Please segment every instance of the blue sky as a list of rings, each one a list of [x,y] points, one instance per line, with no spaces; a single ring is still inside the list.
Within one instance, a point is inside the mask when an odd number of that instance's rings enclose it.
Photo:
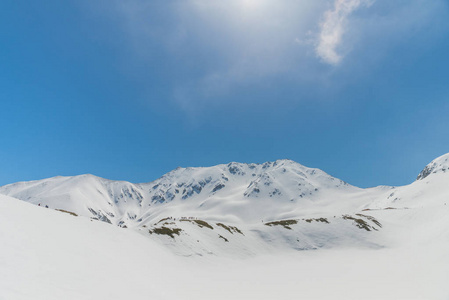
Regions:
[[[0,184],[64,175],[91,173],[101,177],[139,182],[151,181],[179,166],[208,166],[233,161],[258,163],[288,158],[310,167],[317,167],[356,186],[399,185],[411,183],[420,170],[431,160],[449,151],[449,3],[443,0],[398,0],[394,1],[340,0],[299,1],[289,0],[178,0],[168,1],[120,0],[60,1],[51,0],[44,2],[3,0],[0,5]]]

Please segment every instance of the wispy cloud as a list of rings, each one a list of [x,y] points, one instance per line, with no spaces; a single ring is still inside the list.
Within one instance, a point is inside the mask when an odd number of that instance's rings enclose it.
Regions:
[[[343,86],[342,82],[359,80],[357,76],[338,76],[350,69],[355,70],[362,65],[364,73],[384,58],[394,46],[409,42],[412,34],[415,40],[418,35],[427,37],[433,32],[441,31],[440,23],[447,24],[447,0],[413,0],[379,1],[370,7],[375,0],[330,0],[308,1],[272,0],[231,0],[227,1],[197,0],[150,1],[144,0],[98,0],[101,5],[96,10],[102,14],[108,13],[121,29],[117,32],[125,42],[122,46],[133,50],[124,59],[128,60],[129,72],[165,76],[165,90],[172,93],[167,98],[182,109],[190,112],[207,110],[232,103],[242,91],[258,91],[266,87],[276,87],[278,83],[294,83],[301,91],[309,89],[316,93],[323,91],[323,84],[337,89]],[[350,53],[354,63],[341,64],[343,58]],[[246,97],[244,101],[263,101],[258,97]],[[328,68],[327,64],[340,66],[338,68]],[[362,11],[365,6],[371,8]]]
[[[349,16],[362,5],[370,3],[366,0],[335,0],[333,9],[329,10],[324,13],[324,19],[320,25],[320,32],[317,45],[316,46],[316,53],[324,62],[335,65],[339,63],[342,59],[342,54],[338,54],[338,49],[342,42],[344,34],[347,29]]]

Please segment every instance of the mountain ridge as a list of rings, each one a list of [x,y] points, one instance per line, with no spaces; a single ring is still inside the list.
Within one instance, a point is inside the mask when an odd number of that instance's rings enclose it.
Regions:
[[[212,253],[257,253],[261,251],[271,251],[275,248],[302,250],[344,246],[356,243],[368,247],[382,247],[382,243],[377,237],[383,229],[382,221],[374,216],[374,212],[392,208],[399,209],[420,207],[423,195],[432,194],[438,206],[445,199],[446,191],[443,187],[446,181],[445,170],[446,157],[442,156],[428,164],[421,173],[428,169],[441,175],[431,179],[434,185],[420,179],[404,187],[382,186],[364,189],[353,186],[319,169],[306,167],[291,160],[280,160],[258,164],[250,164],[233,162],[209,167],[177,168],[148,183],[135,183],[105,179],[91,174],[72,176],[58,176],[37,181],[15,183],[0,187],[0,193],[34,204],[127,228],[131,228],[158,240],[180,255],[203,255]],[[223,252],[223,242],[227,245],[227,250]]]

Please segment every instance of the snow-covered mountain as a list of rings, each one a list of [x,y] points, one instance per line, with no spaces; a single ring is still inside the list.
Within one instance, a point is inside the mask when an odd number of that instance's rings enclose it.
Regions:
[[[305,209],[310,209],[310,203],[339,206],[343,206],[348,203],[338,203],[338,200],[357,194],[360,190],[317,169],[311,169],[289,160],[282,160],[263,164],[247,164],[233,163],[206,168],[179,168],[170,172],[154,182],[141,184],[133,184],[128,182],[107,180],[91,175],[84,175],[72,177],[56,177],[42,180],[12,184],[0,188],[0,193],[33,203],[75,212],[80,215],[93,217],[122,226],[133,227],[153,222],[160,217],[204,216],[221,218],[224,214],[246,222],[283,218],[290,211],[290,215],[303,214]],[[182,210],[172,209],[182,205]],[[330,191],[332,196],[327,196]]]
[[[410,185],[399,187],[383,186],[361,190],[316,169],[311,169],[287,160],[258,165],[234,163],[207,168],[179,168],[150,183],[140,184],[102,179],[91,175],[52,178],[36,181],[11,184],[0,188],[0,299],[114,299],[151,297],[159,299],[288,299],[300,296],[305,299],[447,299],[449,232],[449,153],[432,161]],[[319,248],[321,251],[297,251]]]
[[[351,225],[347,220],[360,219],[346,214],[355,212],[365,206],[366,202],[361,197],[363,190],[350,185],[319,170],[308,168],[289,160],[280,160],[261,164],[250,164],[232,163],[206,168],[179,168],[150,183],[136,184],[120,181],[112,181],[89,175],[70,177],[57,177],[36,181],[11,184],[0,188],[0,193],[35,204],[80,216],[95,219],[123,227],[136,229],[158,237],[165,243],[170,245],[179,253],[187,255],[193,254],[220,253],[225,242],[231,252],[254,253],[275,246],[285,246],[297,249],[310,249],[332,245],[334,240],[339,243],[351,238],[359,229]],[[326,242],[330,223],[337,227],[345,226],[353,230],[334,230],[330,241]],[[368,219],[366,228],[376,228],[380,225]],[[299,223],[298,230],[292,231],[291,226]]]
[[[67,177],[58,177],[28,182],[21,182],[0,187],[0,193],[37,205],[139,231],[166,244],[175,252],[183,255],[226,254],[249,255],[281,249],[311,249],[358,245],[369,247],[384,247],[381,231],[383,227],[382,216],[376,213],[381,210],[421,208],[423,198],[431,198],[434,205],[444,205],[448,195],[449,153],[433,161],[420,173],[416,182],[404,187],[380,187],[365,189],[355,187],[320,170],[306,167],[290,160],[281,160],[259,164],[232,163],[204,168],[177,168],[153,182],[137,184],[121,181],[113,181],[90,175]]]

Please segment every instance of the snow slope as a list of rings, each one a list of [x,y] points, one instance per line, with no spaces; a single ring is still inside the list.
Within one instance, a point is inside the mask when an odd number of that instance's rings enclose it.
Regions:
[[[164,285],[160,277],[174,272],[174,265],[164,263],[176,259],[150,240],[132,231],[128,231],[99,222],[94,222],[32,205],[6,196],[0,196],[0,240],[2,244],[0,248],[0,299],[125,299],[142,297],[142,292],[153,295],[154,299],[164,299],[164,288],[155,286],[154,282]],[[156,268],[159,272],[150,272]]]
[[[338,299],[449,299],[447,284],[449,278],[447,249],[449,245],[447,230],[449,209],[432,207],[409,214],[410,210],[379,210],[375,212],[402,225],[393,232],[402,242],[382,249],[336,249],[316,251],[291,251],[270,255],[261,255],[248,259],[232,259],[208,256],[185,258],[173,254],[152,240],[134,231],[32,205],[0,194],[0,299],[10,300],[97,299],[208,299]],[[438,228],[427,242],[421,234],[415,235],[419,228],[428,232]]]

